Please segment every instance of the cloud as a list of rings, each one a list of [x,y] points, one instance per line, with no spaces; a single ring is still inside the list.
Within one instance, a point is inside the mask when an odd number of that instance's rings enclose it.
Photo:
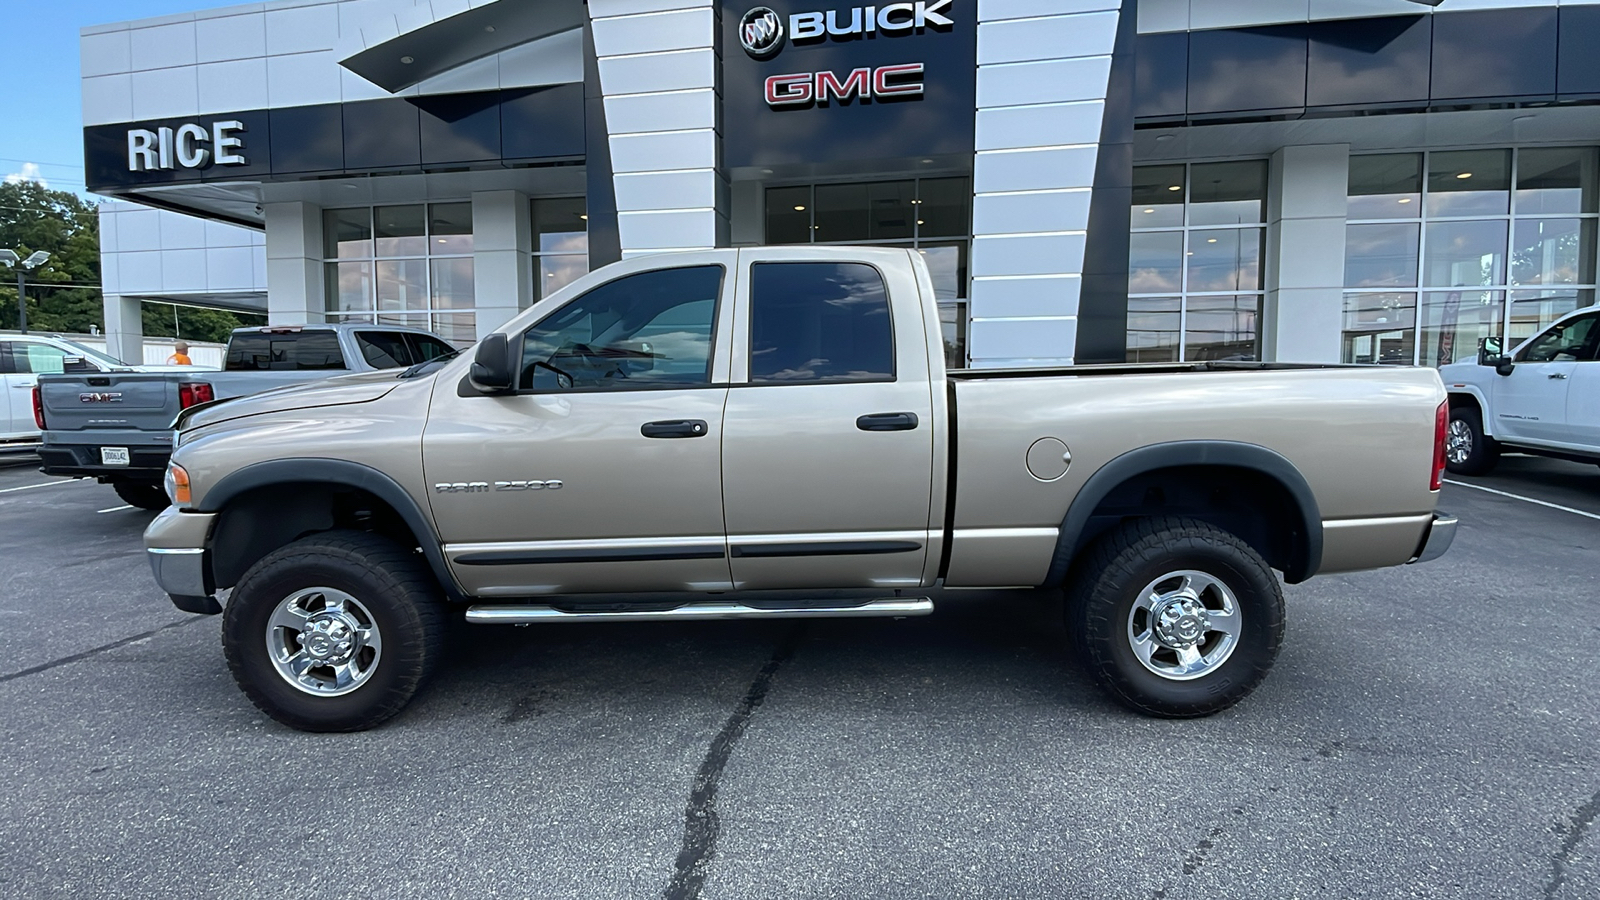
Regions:
[[[8,184],[16,184],[26,182],[34,182],[43,187],[49,187],[48,182],[41,176],[39,164],[29,162],[22,164],[21,171],[6,175],[4,181]]]

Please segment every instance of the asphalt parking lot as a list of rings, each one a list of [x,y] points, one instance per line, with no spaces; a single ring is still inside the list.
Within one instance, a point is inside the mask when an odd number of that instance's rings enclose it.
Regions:
[[[458,629],[447,668],[402,716],[377,731],[350,735],[302,735],[260,716],[233,685],[221,656],[217,619],[177,613],[150,579],[138,537],[152,514],[124,508],[108,487],[48,480],[26,464],[0,464],[0,712],[0,897],[520,896],[546,898],[1358,897],[1589,898],[1600,896],[1600,609],[1594,552],[1600,544],[1600,467],[1509,457],[1494,476],[1446,487],[1442,504],[1464,523],[1450,555],[1426,566],[1320,579],[1290,588],[1286,647],[1267,683],[1240,706],[1204,721],[1157,721],[1129,714],[1102,697],[1069,658],[1056,600],[1039,595],[937,595],[940,611],[927,619]]]

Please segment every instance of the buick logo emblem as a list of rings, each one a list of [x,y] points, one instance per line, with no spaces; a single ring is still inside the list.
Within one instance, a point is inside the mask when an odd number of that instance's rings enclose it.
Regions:
[[[775,11],[766,7],[755,7],[746,12],[739,22],[739,37],[741,45],[748,55],[761,61],[773,57],[782,49],[785,37],[783,21]]]

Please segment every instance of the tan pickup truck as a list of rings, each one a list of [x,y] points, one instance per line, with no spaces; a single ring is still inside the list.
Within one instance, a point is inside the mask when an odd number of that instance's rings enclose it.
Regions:
[[[144,535],[156,579],[181,610],[217,614],[225,587],[224,653],[243,690],[268,715],[303,730],[352,730],[374,726],[401,710],[435,665],[447,616],[483,623],[919,615],[933,611],[923,588],[1064,588],[1068,631],[1091,674],[1121,702],[1153,716],[1200,716],[1231,706],[1258,685],[1277,655],[1285,614],[1280,582],[1431,559],[1449,547],[1456,520],[1436,513],[1447,409],[1442,382],[1432,370],[1231,363],[946,371],[931,279],[913,250],[803,247],[717,250],[636,258],[599,269],[519,315],[465,356],[195,407],[181,415],[167,487],[174,503]]]

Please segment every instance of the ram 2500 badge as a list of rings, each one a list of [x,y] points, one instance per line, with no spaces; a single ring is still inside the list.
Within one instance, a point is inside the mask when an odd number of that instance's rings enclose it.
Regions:
[[[641,257],[598,269],[515,318],[459,359],[330,380],[185,412],[166,484],[174,502],[145,532],[155,577],[181,610],[223,614],[224,655],[244,692],[267,714],[298,729],[349,730],[374,726],[401,710],[437,663],[446,616],[481,624],[752,617],[913,616],[933,611],[923,587],[1062,587],[1069,631],[1092,675],[1121,702],[1153,716],[1201,716],[1233,705],[1261,682],[1277,655],[1286,611],[1279,581],[1428,560],[1449,546],[1456,520],[1434,512],[1444,466],[1445,391],[1433,370],[1247,363],[1086,366],[1055,370],[945,370],[932,281],[917,252],[907,250],[808,247],[732,249]],[[795,592],[860,589],[860,600],[794,600]]]

